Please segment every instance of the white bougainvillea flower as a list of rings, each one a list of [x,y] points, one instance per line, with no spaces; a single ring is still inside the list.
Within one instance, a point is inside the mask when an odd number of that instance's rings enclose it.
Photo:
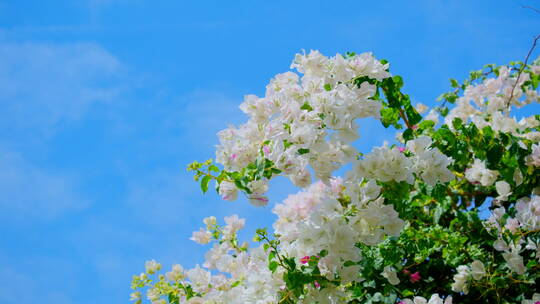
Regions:
[[[383,271],[381,275],[387,279],[390,283],[390,284],[395,285],[399,284],[400,281],[394,268],[390,266],[385,266]]]
[[[496,198],[497,200],[504,201],[508,200],[509,195],[511,195],[512,194],[510,185],[505,181],[499,181],[495,183],[495,185],[498,195]]]
[[[471,264],[470,270],[471,268],[471,274],[474,280],[479,280],[483,278],[486,274],[485,268],[483,263],[481,261],[477,260],[473,261]]]
[[[150,261],[146,261],[145,265],[146,271],[146,273],[150,274],[154,274],[155,273],[161,269],[161,264],[157,262],[154,260],[148,260]]]
[[[469,279],[471,275],[471,271],[469,267],[465,265],[458,266],[457,273],[453,276],[454,281],[451,286],[452,290],[456,292],[463,292],[464,294],[468,294],[469,290]]]
[[[197,243],[202,244],[208,244],[212,238],[212,233],[203,229],[201,227],[199,231],[195,231],[192,233],[192,237],[189,239]]]

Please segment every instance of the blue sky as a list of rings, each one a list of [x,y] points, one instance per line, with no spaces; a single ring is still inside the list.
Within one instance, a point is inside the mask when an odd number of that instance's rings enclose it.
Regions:
[[[166,1],[132,0],[12,1],[0,0],[0,231],[0,304],[55,303],[127,303],[131,275],[143,270],[144,261],[153,258],[168,266],[177,262],[189,267],[202,262],[205,248],[188,240],[192,231],[198,228],[203,217],[213,214],[219,218],[235,213],[248,218],[246,237],[250,237],[256,227],[272,225],[271,206],[296,189],[283,180],[274,181],[270,207],[256,209],[243,200],[233,203],[220,201],[215,193],[202,194],[184,168],[190,161],[212,158],[217,132],[231,123],[239,124],[245,119],[237,107],[245,94],[263,94],[265,85],[273,75],[287,71],[294,54],[303,49],[319,49],[325,54],[373,51],[376,57],[389,59],[393,73],[404,76],[405,90],[417,101],[432,105],[438,95],[448,89],[448,77],[463,79],[469,71],[488,63],[503,63],[523,59],[540,27],[540,15],[520,5],[540,6],[538,1],[338,1]],[[393,134],[370,122],[361,123],[362,149],[367,150]]]

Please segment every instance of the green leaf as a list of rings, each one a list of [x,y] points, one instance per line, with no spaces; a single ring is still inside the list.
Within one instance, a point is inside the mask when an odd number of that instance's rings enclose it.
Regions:
[[[265,161],[259,158],[260,159],[257,159],[255,163],[256,167],[256,173],[254,177],[256,179],[260,179],[264,175],[265,167]]]
[[[325,83],[324,88],[326,91],[331,91],[332,90],[332,86],[330,84],[326,84]]]
[[[214,171],[212,172],[220,172],[219,168],[215,165],[211,165],[208,167],[208,171],[210,172]]]
[[[251,194],[251,190],[247,187],[247,183],[245,178],[243,176],[242,178],[236,179],[235,178],[234,182],[237,188],[244,191],[249,194]]]
[[[392,78],[395,85],[396,89],[400,89],[403,85],[404,84],[403,79],[401,76],[397,75],[393,76]]]
[[[405,106],[405,112],[410,125],[415,125],[419,122],[421,121],[422,117],[411,104]]]
[[[363,82],[367,82],[371,84],[375,84],[379,82],[375,79],[371,78],[367,76],[362,76],[357,78],[354,81],[357,86],[360,87],[360,86]]]
[[[452,92],[448,92],[441,95],[436,99],[439,100],[443,100],[443,99],[453,104],[458,99],[458,95],[456,93]]]
[[[399,89],[399,84],[403,84],[401,77],[397,76],[392,77],[394,78],[387,78],[382,81],[381,87],[386,97],[389,107],[398,109],[402,106],[401,99],[402,95]],[[396,85],[396,81],[398,82]]]
[[[283,125],[284,129],[288,131],[289,135],[291,132],[291,128],[290,124],[286,123],[283,123]]]
[[[486,147],[487,151],[487,165],[490,167],[494,167],[498,165],[501,160],[503,156],[504,149],[502,146],[495,144],[497,145],[495,145],[491,147]],[[517,161],[511,165],[517,166]]]
[[[399,119],[399,112],[398,110],[394,108],[385,107],[381,109],[381,121],[384,127],[387,128],[392,125],[396,127],[397,129],[397,123]]]
[[[456,130],[461,129],[462,125],[463,127],[463,122],[461,118],[457,117],[452,121],[453,128],[454,127]]]
[[[308,111],[308,112],[313,111],[313,109],[309,103],[308,102],[304,102],[304,104],[302,105],[300,109]]]
[[[201,190],[205,193],[207,192],[209,183],[211,181],[211,177],[209,176],[204,176],[201,180],[201,185],[200,183]]]
[[[284,139],[286,140],[283,140],[283,144],[285,149],[287,149],[293,144],[288,141],[289,140]]]
[[[269,262],[268,266],[270,271],[273,273],[275,272],[279,264],[275,261],[270,261],[272,262]]]
[[[171,292],[171,293],[168,294],[168,300],[170,304],[177,304],[179,303],[179,299],[175,294]]]
[[[413,291],[406,289],[401,292],[401,293],[403,297],[411,297],[415,295],[415,293]]]
[[[412,129],[409,128],[404,131],[402,136],[404,137],[402,138],[406,140],[404,141],[408,141],[413,139],[414,138],[414,134]]]
[[[294,259],[295,258],[285,258],[284,261],[287,266],[289,266],[290,269],[295,269],[296,267],[296,263]]]
[[[306,154],[310,152],[310,150],[305,148],[302,148],[298,149],[297,153],[300,155]]]
[[[270,261],[274,260],[276,256],[276,252],[275,251],[271,251],[271,253],[270,251],[268,257],[269,261]]]
[[[435,126],[435,122],[431,120],[425,120],[421,122],[420,122],[418,126],[419,131],[420,130],[424,130],[431,129]]]
[[[347,267],[355,265],[356,265],[358,264],[352,261],[347,261],[342,265],[346,267]]]
[[[442,115],[440,116],[446,117],[448,115],[449,111],[450,110],[446,107],[437,107],[437,111]]]

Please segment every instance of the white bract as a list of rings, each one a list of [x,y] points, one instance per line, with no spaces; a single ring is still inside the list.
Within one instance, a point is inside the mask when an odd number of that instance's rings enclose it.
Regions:
[[[479,159],[475,159],[475,160],[471,167],[466,170],[465,175],[467,179],[471,182],[479,183],[483,186],[491,186],[496,180],[498,175],[497,171],[487,169],[485,163]]]
[[[452,297],[450,296],[445,299],[441,298],[438,294],[433,294],[429,299],[429,300],[423,297],[417,296],[412,299],[406,299],[400,302],[400,304],[452,304]]]
[[[400,281],[394,268],[390,266],[386,266],[383,271],[382,274],[382,276],[386,278],[390,283],[390,284],[395,285],[399,284]]]
[[[476,260],[472,262],[471,267],[471,272],[472,276],[475,280],[479,280],[483,278],[486,274],[485,268],[483,263],[481,261],[477,260]]]
[[[228,170],[239,170],[254,162],[261,153],[298,186],[305,187],[310,184],[311,178],[307,167],[311,166],[315,173],[316,178],[328,181],[331,177],[333,172],[352,159],[357,151],[349,144],[358,138],[356,119],[366,117],[380,117],[381,102],[374,99],[375,86],[365,82],[359,87],[350,80],[363,76],[381,80],[390,76],[387,71],[388,65],[383,65],[369,53],[346,57],[340,55],[330,58],[324,56],[317,51],[312,51],[308,54],[297,55],[291,67],[297,69],[303,76],[290,72],[277,75],[268,84],[265,96],[260,98],[253,95],[247,95],[239,108],[251,118],[246,123],[238,127],[231,127],[219,132],[220,143],[216,153],[216,159]],[[266,189],[262,188],[250,197],[250,201],[256,205],[266,205],[266,199],[263,195]],[[227,183],[220,194],[229,201],[235,198],[231,185]]]
[[[469,267],[465,265],[458,266],[456,275],[455,273],[454,278],[453,276],[454,281],[451,287],[453,291],[458,292],[463,292],[464,294],[468,294],[469,290],[469,279],[471,275],[471,271]]]

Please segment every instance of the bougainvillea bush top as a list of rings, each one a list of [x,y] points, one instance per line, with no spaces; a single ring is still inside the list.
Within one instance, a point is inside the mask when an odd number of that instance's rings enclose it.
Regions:
[[[421,104],[413,105],[408,95],[402,92],[403,78],[391,74],[388,61],[376,59],[371,53],[324,56],[317,51],[297,55],[290,67],[295,70],[276,75],[267,86],[264,98],[248,94],[239,108],[250,117],[245,124],[220,131],[215,161],[194,162],[189,167],[205,193],[213,183],[223,200],[233,201],[242,193],[255,206],[267,205],[268,180],[281,175],[303,189],[272,208],[277,218],[271,230],[257,229],[252,245],[236,236],[246,222],[235,214],[225,218],[223,223],[212,216],[203,219],[204,227],[193,233],[192,240],[201,244],[211,244],[203,265],[189,270],[174,264],[169,271],[160,272],[162,265],[153,260],[146,262],[146,271],[133,277],[131,299],[136,302],[167,303],[427,303],[540,303],[540,144],[540,115],[515,118],[510,110],[527,106],[532,113],[538,112],[540,63],[513,62],[506,66],[487,65],[462,82],[451,80],[451,91],[441,95],[439,105],[431,110]],[[398,136],[367,153],[362,153],[355,148],[362,118],[375,117],[387,128],[396,128]],[[333,176],[342,167],[352,168],[341,177]]]

